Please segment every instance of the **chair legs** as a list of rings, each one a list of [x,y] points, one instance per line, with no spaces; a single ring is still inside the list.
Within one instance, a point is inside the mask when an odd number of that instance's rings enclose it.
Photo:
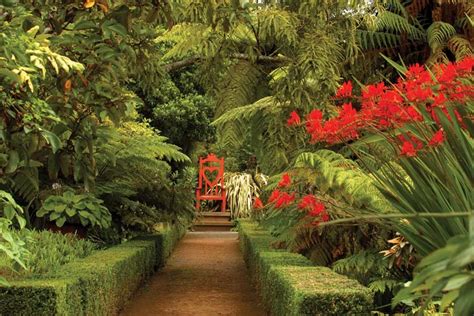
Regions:
[[[221,212],[225,212],[226,210],[226,199],[225,196],[222,200],[221,208]]]

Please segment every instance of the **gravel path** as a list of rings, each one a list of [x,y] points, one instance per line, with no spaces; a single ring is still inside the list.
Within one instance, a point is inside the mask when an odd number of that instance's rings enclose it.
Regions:
[[[138,316],[159,315],[231,315],[256,316],[265,315],[263,308],[259,305],[257,294],[252,286],[239,248],[237,233],[227,232],[189,232],[183,239],[177,247],[164,268],[157,273],[133,298],[121,315],[125,316],[134,315]]]

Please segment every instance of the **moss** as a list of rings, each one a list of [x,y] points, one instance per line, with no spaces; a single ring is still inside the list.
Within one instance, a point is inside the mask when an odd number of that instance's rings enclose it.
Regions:
[[[267,309],[274,315],[335,315],[358,314],[368,314],[373,303],[373,295],[371,291],[354,280],[338,274],[328,268],[312,266],[311,262],[304,256],[285,251],[272,249],[271,244],[274,240],[270,234],[252,222],[245,220],[239,222],[239,230],[241,245],[245,260],[249,268],[258,290]]]
[[[0,315],[104,315],[116,315],[120,309],[136,289],[160,267],[163,266],[175,246],[186,230],[184,226],[174,226],[155,235],[143,236],[114,247],[105,250],[97,251],[85,258],[74,261],[61,267],[49,280],[27,280],[11,282],[12,287],[0,287]]]

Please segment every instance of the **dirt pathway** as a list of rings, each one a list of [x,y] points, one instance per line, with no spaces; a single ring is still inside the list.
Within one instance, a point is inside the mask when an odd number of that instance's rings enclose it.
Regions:
[[[257,295],[251,284],[239,247],[236,233],[204,232],[193,232],[186,235],[177,247],[165,267],[156,274],[133,298],[121,315],[125,316],[134,315],[138,316],[159,315],[233,315],[254,316],[266,315],[259,305]]]

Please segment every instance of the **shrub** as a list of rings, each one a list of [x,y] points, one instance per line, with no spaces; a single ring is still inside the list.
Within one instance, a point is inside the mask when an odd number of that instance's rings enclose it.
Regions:
[[[325,267],[318,267],[312,266],[310,261],[302,255],[272,249],[270,243],[274,240],[267,231],[258,228],[256,224],[242,219],[239,223],[239,231],[241,238],[241,245],[246,263],[249,267],[265,305],[273,315],[327,315],[360,314],[368,313],[372,305],[373,295],[371,291],[354,280],[338,274]]]
[[[65,265],[56,270],[54,274],[49,274],[48,279],[12,281],[10,287],[0,287],[0,315],[115,315],[139,285],[159,267],[163,265],[177,242],[183,235],[185,231],[185,227],[181,225],[176,225],[162,231],[160,234],[141,237],[108,249],[99,251],[85,258],[76,260]]]

